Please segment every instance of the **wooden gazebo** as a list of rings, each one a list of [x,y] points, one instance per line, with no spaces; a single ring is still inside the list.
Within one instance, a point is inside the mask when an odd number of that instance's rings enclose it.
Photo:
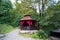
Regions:
[[[20,29],[23,30],[37,30],[38,28],[38,24],[36,20],[32,19],[30,14],[26,14],[28,15],[23,15],[25,16],[21,19],[20,20]]]

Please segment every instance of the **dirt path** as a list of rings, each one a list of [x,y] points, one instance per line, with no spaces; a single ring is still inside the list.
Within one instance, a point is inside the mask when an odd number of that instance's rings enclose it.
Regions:
[[[19,31],[19,29],[17,29],[11,32],[6,34],[6,37],[4,37],[4,40],[35,40],[35,39],[27,37],[25,37],[18,35]]]

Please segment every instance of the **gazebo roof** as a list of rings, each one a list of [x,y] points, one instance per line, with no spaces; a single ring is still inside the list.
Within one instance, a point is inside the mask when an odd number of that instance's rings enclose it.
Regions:
[[[31,17],[30,13],[29,15],[24,15],[24,17],[20,20],[33,20]]]

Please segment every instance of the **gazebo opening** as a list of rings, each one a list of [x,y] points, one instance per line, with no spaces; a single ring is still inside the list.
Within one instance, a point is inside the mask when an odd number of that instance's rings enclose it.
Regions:
[[[29,26],[27,22],[24,22],[23,26]]]
[[[38,29],[38,25],[37,21],[31,18],[31,15],[25,15],[20,21],[20,29],[23,30],[37,30]]]

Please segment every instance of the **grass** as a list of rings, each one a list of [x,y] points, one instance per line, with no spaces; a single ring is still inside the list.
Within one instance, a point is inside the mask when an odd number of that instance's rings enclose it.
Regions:
[[[38,38],[39,40],[39,37],[37,33],[35,33],[30,36],[33,38]]]
[[[9,32],[13,30],[14,29],[13,26],[6,24],[0,24],[0,34],[4,34]]]
[[[18,33],[22,36],[27,37],[35,38],[38,39],[39,38],[37,34],[36,33],[32,34],[26,33]]]
[[[36,39],[36,40],[41,40],[39,38],[36,37],[35,34],[29,34],[29,33],[19,33],[20,35],[24,37],[30,37]],[[34,37],[35,36],[35,37]]]
[[[29,37],[33,38],[37,40],[49,40],[47,39],[40,39],[37,34],[37,33],[32,34],[26,33],[18,33],[22,36],[25,37]]]
[[[18,33],[22,36],[27,37],[31,37],[31,34],[25,33]]]

